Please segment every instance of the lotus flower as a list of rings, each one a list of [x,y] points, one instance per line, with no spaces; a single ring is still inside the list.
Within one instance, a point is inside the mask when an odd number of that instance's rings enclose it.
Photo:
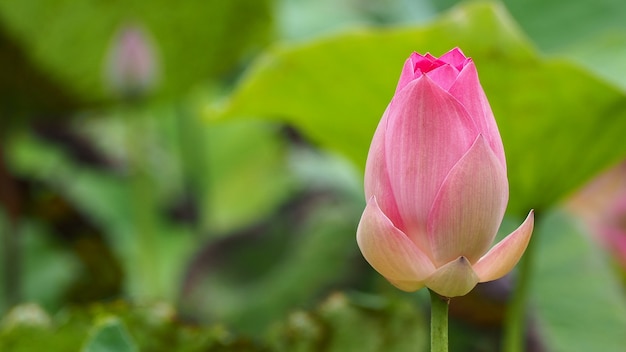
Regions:
[[[479,81],[476,68],[472,60],[456,48],[439,58],[413,53],[405,63],[396,91],[377,128],[370,147],[365,170],[365,192],[367,204],[357,230],[357,241],[364,258],[394,286],[405,291],[415,291],[425,286],[445,297],[464,296],[478,283],[497,279],[508,273],[516,265],[526,248],[531,236],[534,220],[532,210],[520,227],[490,249],[502,220],[508,200],[508,185],[504,149],[493,114]]]
[[[112,89],[116,92],[122,95],[132,97],[136,95],[142,95],[154,88],[157,78],[157,58],[149,36],[137,25],[127,25],[122,28],[113,42],[109,54],[106,76]]]

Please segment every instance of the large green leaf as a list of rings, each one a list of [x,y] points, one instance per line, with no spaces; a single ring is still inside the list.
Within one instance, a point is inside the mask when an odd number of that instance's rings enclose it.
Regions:
[[[542,51],[560,55],[574,60],[608,81],[616,84],[626,91],[626,53],[625,49],[626,35],[626,2],[619,0],[552,0],[548,1],[540,0],[502,0],[523,29]],[[453,4],[461,2],[457,0],[445,0],[441,1],[432,1],[433,6],[442,9],[448,8]]]
[[[626,30],[613,29],[608,30],[559,50],[558,53],[563,54],[584,66],[604,79],[617,85],[624,91],[626,91]]]
[[[532,207],[539,208],[547,207],[597,172],[626,155],[626,144],[622,143],[622,132],[626,127],[626,96],[569,62],[540,58],[501,6],[493,3],[474,3],[455,9],[427,26],[381,30],[358,30],[299,45],[275,47],[255,63],[222,109],[223,116],[260,116],[283,119],[295,125],[312,139],[326,147],[339,151],[363,168],[369,143],[377,123],[393,93],[402,64],[411,51],[430,52],[438,56],[456,45],[460,47],[477,63],[482,82],[499,124],[507,155],[511,192],[510,211],[520,214]]]
[[[624,333],[626,329],[626,301],[617,276],[611,270],[606,253],[602,252],[587,233],[567,214],[560,212],[553,212],[545,216],[533,236],[537,242],[531,285],[537,329],[542,336],[548,351],[623,351],[625,340]]]
[[[3,28],[25,53],[26,59],[18,62],[14,60],[16,65],[33,65],[29,69],[19,68],[23,71],[44,72],[63,88],[79,97],[91,102],[104,100],[108,95],[103,79],[105,61],[111,41],[121,26],[130,22],[143,26],[153,39],[161,67],[158,95],[171,97],[204,80],[227,74],[241,62],[241,58],[266,41],[271,33],[271,7],[270,0],[203,1],[199,0],[176,3],[161,0],[151,1],[138,0],[124,1],[5,0],[0,2],[0,18]],[[39,90],[40,80],[23,83],[24,76],[0,83],[15,87],[15,82],[19,83],[18,92],[26,96],[32,89]],[[51,87],[50,94],[56,92]]]
[[[606,31],[626,29],[626,23],[623,18],[626,14],[626,3],[620,0],[553,0],[549,1],[539,0],[502,0],[511,14],[533,41],[537,43],[539,47],[548,51],[566,47],[581,40],[585,40]],[[439,9],[445,9],[454,4],[464,2],[461,0],[444,0],[440,1],[432,1],[433,6]]]

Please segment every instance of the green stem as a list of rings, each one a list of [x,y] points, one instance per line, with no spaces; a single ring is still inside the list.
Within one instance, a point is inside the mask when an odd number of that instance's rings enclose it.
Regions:
[[[507,310],[504,330],[503,345],[504,352],[521,352],[525,350],[525,345],[524,341],[526,332],[525,328],[526,326],[526,309],[532,265],[532,261],[534,250],[533,240],[531,240],[519,265],[519,269],[514,289],[512,293],[512,297]]]
[[[448,309],[450,298],[443,297],[431,290],[429,290],[431,299],[431,352],[448,352]]]
[[[0,251],[1,249],[0,257],[1,261],[0,266],[2,270],[3,281],[1,287],[4,291],[4,296],[5,302],[0,302],[0,316],[2,313],[2,307],[8,309],[21,301],[21,289],[22,283],[21,276],[22,260],[21,256],[22,248],[19,231],[21,208],[18,186],[9,169],[5,157],[5,153],[0,147],[0,189],[2,189],[0,196],[0,213],[4,212],[5,216],[4,219],[0,219]]]
[[[130,287],[131,295],[143,298],[161,298],[162,292],[159,287],[158,276],[160,272],[157,248],[157,230],[155,214],[155,206],[156,202],[152,177],[149,172],[147,162],[148,156],[146,152],[146,131],[150,125],[149,116],[143,116],[140,112],[142,105],[138,104],[128,107],[126,119],[127,123],[126,147],[129,154],[130,177],[129,181],[134,223],[134,259],[131,265],[135,265],[136,278],[132,280],[134,285]]]

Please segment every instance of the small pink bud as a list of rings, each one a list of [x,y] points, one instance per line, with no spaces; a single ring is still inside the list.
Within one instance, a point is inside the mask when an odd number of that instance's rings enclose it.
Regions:
[[[606,246],[614,255],[623,269],[626,270],[626,190],[622,190],[621,192],[611,204],[608,213],[603,222],[598,227],[603,240]]]
[[[626,272],[626,160],[622,162],[597,176],[570,198],[565,205],[572,215],[583,222],[597,241],[613,256],[622,269]]]
[[[153,47],[145,32],[139,26],[133,25],[127,25],[121,29],[114,40],[110,49],[108,60],[107,75],[108,82],[113,90],[117,93],[125,97],[131,97],[140,96],[145,94],[155,87],[157,75],[157,62]]]
[[[439,58],[413,53],[405,63],[396,91],[375,132],[368,156],[365,174],[365,192],[367,205],[357,230],[357,242],[366,260],[382,275],[395,286],[406,291],[414,291],[425,286],[445,297],[465,295],[478,283],[498,279],[510,271],[520,259],[530,239],[533,227],[533,211],[520,227],[490,250],[508,203],[508,184],[503,146],[493,114],[480,83],[473,61],[456,48]]]

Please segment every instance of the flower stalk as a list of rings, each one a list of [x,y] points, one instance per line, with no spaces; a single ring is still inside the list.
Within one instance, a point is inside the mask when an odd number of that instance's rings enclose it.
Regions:
[[[448,352],[448,311],[450,298],[441,296],[432,290],[429,289],[431,304],[431,352]]]

